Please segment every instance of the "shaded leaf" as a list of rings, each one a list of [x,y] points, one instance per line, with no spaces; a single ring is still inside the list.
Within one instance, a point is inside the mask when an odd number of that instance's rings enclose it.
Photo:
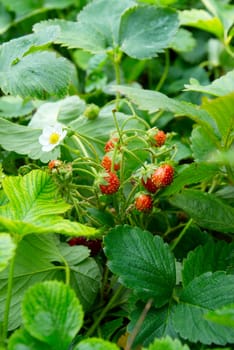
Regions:
[[[198,190],[184,190],[179,194],[177,194],[170,199],[170,202],[174,205],[182,209],[191,216],[198,225],[203,227],[209,229],[217,231],[224,232],[234,233],[234,210],[231,206],[224,204],[224,202],[217,198],[214,194],[204,193]]]
[[[193,152],[193,156],[195,160],[195,161],[202,162],[207,162],[213,157],[217,157],[218,153],[219,155],[217,148],[221,145],[218,143],[217,145],[217,142],[212,138],[207,137],[207,133],[202,126],[198,125],[199,126],[194,127],[192,131],[191,138],[191,147]]]
[[[216,242],[218,243],[210,242],[202,246],[197,247],[194,251],[191,251],[186,259],[183,264],[182,277],[183,275],[183,285],[185,286],[191,282],[194,278],[199,276],[204,273],[209,271],[213,272],[218,271],[227,271],[231,270],[234,266],[234,244],[228,244],[223,241]]]
[[[214,273],[208,272],[196,278],[187,285],[180,296],[180,302],[174,309],[173,320],[175,329],[178,331],[182,338],[188,339],[193,342],[201,342],[204,344],[212,344],[224,345],[227,343],[233,343],[234,339],[234,334],[231,330],[231,328],[216,324],[212,322],[205,320],[204,316],[208,311],[213,310],[226,305],[232,303],[234,299],[234,276],[230,275],[226,275],[222,272],[218,272]]]
[[[32,102],[31,101],[29,102],[25,101],[19,97],[9,96],[3,96],[1,97],[0,98],[0,116],[2,117],[9,118],[23,116],[28,114],[32,112],[35,108]]]
[[[22,314],[24,325],[27,331],[38,340],[42,341],[51,346],[52,349],[62,350],[66,350],[74,337],[81,327],[83,322],[83,311],[79,301],[76,297],[74,291],[69,286],[57,281],[46,281],[48,282],[39,283],[33,286],[26,292],[22,305]]]
[[[172,312],[171,306],[167,305],[162,308],[158,309],[153,307],[149,310],[134,341],[134,345],[141,345],[146,346],[150,344],[157,338],[162,338],[166,336],[176,337],[177,335],[172,322]],[[128,327],[128,331],[132,332],[136,324],[139,319],[144,307],[143,305],[139,305],[132,313],[130,317],[131,321]]]
[[[134,291],[142,300],[147,301],[152,298],[156,306],[160,306],[164,305],[170,300],[176,280],[175,271],[175,262],[173,257],[167,244],[158,236],[153,237],[149,232],[143,231],[137,227],[131,227],[127,226],[119,226],[111,230],[105,238],[105,252],[109,261],[108,264],[112,272],[120,276],[121,282],[126,286],[133,289]]]
[[[196,44],[196,41],[192,35],[192,33],[187,30],[181,28],[177,31],[176,35],[170,43],[170,48],[171,48],[177,52],[179,53],[182,52],[187,52],[192,51]]]

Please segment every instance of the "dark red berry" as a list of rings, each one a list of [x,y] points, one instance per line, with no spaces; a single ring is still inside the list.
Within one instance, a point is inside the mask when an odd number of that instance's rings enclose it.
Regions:
[[[109,155],[105,155],[102,160],[101,164],[106,170],[111,171],[112,164],[112,160],[110,156]],[[119,163],[115,163],[114,166],[114,170],[116,171],[120,169],[120,165]]]
[[[158,131],[155,135],[154,138],[156,142],[156,146],[161,148],[162,144],[163,146],[166,140],[166,134],[163,132],[165,131],[159,130]]]
[[[97,239],[87,239],[86,237],[80,236],[82,237],[74,237],[69,240],[68,243],[70,246],[81,245],[88,247],[90,250],[90,255],[93,256],[97,255],[100,251],[102,247],[102,245],[101,240]]]
[[[157,193],[155,192],[159,189],[158,188],[153,182],[151,178],[150,177],[146,179],[146,181],[142,178],[141,180],[142,184],[145,188],[146,189],[151,193]]]

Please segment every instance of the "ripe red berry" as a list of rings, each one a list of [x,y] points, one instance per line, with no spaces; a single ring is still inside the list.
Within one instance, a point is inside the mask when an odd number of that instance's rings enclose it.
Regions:
[[[142,184],[145,188],[146,189],[151,193],[157,193],[155,192],[159,189],[158,188],[154,183],[151,178],[150,176],[149,179],[148,177],[145,181],[143,178],[141,180]]]
[[[104,155],[104,156],[102,160],[101,164],[106,170],[111,171],[112,164],[112,160],[110,156],[109,158],[109,155]],[[120,169],[120,165],[119,163],[115,163],[114,166],[114,170],[116,171]]]
[[[118,141],[119,139],[117,137],[113,137],[107,141],[105,145],[104,149],[106,153],[114,149],[115,145]]]
[[[141,193],[137,195],[135,199],[135,208],[139,211],[143,212],[147,212],[151,211],[151,210],[153,206],[153,201],[151,195],[147,194]]]
[[[118,177],[115,173],[111,172],[107,172],[105,176],[103,178],[106,183],[107,184],[101,184],[99,185],[100,189],[103,194],[112,194],[117,192],[120,186],[120,182]]]
[[[157,147],[161,147],[163,144],[164,146],[164,144],[166,140],[166,134],[163,132],[165,131],[159,130],[158,131],[154,136],[155,142],[156,140],[156,145]]]
[[[58,167],[63,163],[59,160],[51,160],[48,164],[48,168],[51,169],[53,169]]]
[[[81,245],[88,247],[90,250],[91,256],[94,256],[98,254],[102,247],[101,242],[101,240],[97,239],[90,239],[90,240],[85,237],[81,236],[79,237],[74,237],[69,240],[68,243],[70,246]]]
[[[171,184],[173,180],[174,174],[174,168],[169,164],[164,164],[162,165],[156,169],[152,176],[152,180],[155,185],[159,188],[167,186]]]

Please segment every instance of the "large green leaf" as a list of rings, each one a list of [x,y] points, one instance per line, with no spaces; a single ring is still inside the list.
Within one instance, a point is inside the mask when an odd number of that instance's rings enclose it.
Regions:
[[[82,246],[70,246],[66,243],[61,244],[56,236],[50,235],[45,236],[35,235],[27,235],[19,244],[17,250],[14,273],[12,300],[10,315],[9,329],[14,329],[19,326],[21,322],[20,305],[25,292],[32,285],[43,280],[60,279],[65,280],[66,269],[70,269],[71,273],[70,280],[71,285],[74,286],[74,290],[78,296],[80,290],[90,296],[90,300],[89,304],[82,299],[81,301],[86,308],[90,306],[99,289],[100,273],[97,265],[93,258],[89,258],[89,252],[87,248]],[[0,314],[2,318],[5,305],[8,275],[9,275],[9,268],[6,269],[0,273]],[[76,273],[73,269],[77,269],[81,273]]]
[[[61,261],[62,259],[61,255],[56,247],[55,240],[50,236],[40,236],[29,235],[22,240],[18,245],[15,260],[14,277],[13,284],[12,297],[9,318],[9,324],[8,326],[9,330],[13,330],[19,326],[21,322],[21,302],[25,292],[30,286],[38,282],[46,280],[63,278],[61,271],[65,271],[63,266],[57,267],[51,262],[56,261]],[[0,273],[0,322],[3,321],[7,291],[7,287],[9,271],[8,267]]]
[[[193,128],[191,136],[191,147],[193,152],[193,156],[196,162],[208,162],[211,158],[215,156],[216,158],[218,154],[219,154],[217,148],[221,146],[218,144],[212,139],[208,137],[207,136],[207,132],[202,126],[198,125],[197,126]]]
[[[43,46],[52,42],[58,35],[60,30],[58,26],[51,26],[35,33],[20,37],[5,43],[0,46],[0,84],[1,88],[5,94],[19,95],[23,97],[35,97],[44,98],[49,95],[55,95],[62,96],[66,94],[68,86],[70,82],[71,74],[71,64],[64,58],[58,57],[52,52],[41,51],[25,55],[31,48]]]
[[[222,345],[234,342],[234,333],[230,327],[219,325],[204,319],[204,315],[210,311],[221,307],[231,303],[234,301],[234,276],[219,272],[214,273],[208,272],[196,278],[186,286],[180,296],[180,302],[174,309],[173,320],[175,328],[178,331],[182,338],[188,339],[193,342],[200,342],[204,344],[210,344],[212,343]]]
[[[11,16],[6,10],[2,4],[0,2],[0,34],[4,33],[10,26],[11,24]]]
[[[170,200],[172,204],[180,208],[190,215],[198,225],[205,228],[217,231],[230,233],[234,233],[234,208],[228,205],[224,204],[224,202],[217,198],[214,194],[204,193],[198,190],[189,190],[187,189],[178,194],[174,195]]]
[[[81,327],[83,322],[83,311],[79,301],[74,292],[69,286],[57,281],[47,281],[33,286],[26,292],[22,305],[22,314],[24,326],[29,333],[37,339],[51,346],[52,349],[62,350],[66,350],[74,337]]]
[[[1,87],[4,93],[7,94],[18,95],[24,97],[36,97],[42,99],[46,97],[46,95],[53,95],[62,96],[66,95],[71,75],[71,67],[69,62],[65,58],[57,57],[55,53],[43,51],[45,52],[39,52],[33,53],[24,57],[17,63],[11,66],[7,71],[0,73],[1,81]]]
[[[213,80],[211,84],[207,85],[200,85],[200,84],[196,79],[192,79],[190,80],[190,84],[186,84],[185,87],[185,91],[196,91],[210,94],[216,96],[223,96],[230,93],[234,91],[234,70],[232,70],[219,78],[215,80]]]
[[[182,169],[181,171],[180,167],[178,167],[177,168],[178,173],[175,177],[171,185],[166,188],[162,193],[162,195],[168,196],[180,191],[182,189],[186,186],[191,184],[198,183],[205,180],[209,180],[211,179],[217,174],[218,170],[217,166],[207,163],[192,163],[185,167],[181,165]]]
[[[80,48],[95,53],[105,52],[105,51],[114,48],[118,43],[118,37],[121,14],[130,7],[136,5],[135,1],[129,0],[123,0],[119,1],[111,0],[106,1],[104,0],[97,0],[90,3],[79,13],[77,18],[78,22],[74,22],[61,20],[55,20],[43,22],[35,25],[33,30],[37,31],[48,26],[54,25],[58,25],[62,31],[56,41],[56,42],[67,46],[71,48]]]
[[[62,199],[57,190],[55,183],[49,174],[40,170],[35,170],[22,177],[12,177],[14,176],[5,177],[3,181],[3,188],[10,202],[0,207],[0,223],[9,232],[16,233],[21,236],[32,233],[50,233],[55,232],[70,235],[91,235],[95,233],[96,229],[78,223],[63,219],[61,215],[71,207]]]
[[[154,113],[161,109],[162,110],[169,111],[173,113],[177,116],[188,116],[197,123],[202,125],[205,128],[209,135],[213,136],[213,129],[211,132],[211,128],[216,128],[214,121],[211,117],[206,111],[202,110],[197,106],[187,102],[172,99],[163,94],[159,92],[124,86],[113,86],[112,89],[125,95],[142,110],[146,110],[150,113]]]
[[[166,336],[170,336],[174,338],[178,335],[177,334],[174,328],[172,321],[172,311],[171,306],[167,305],[159,309],[153,307],[147,312],[146,316],[134,341],[134,345],[142,345],[146,346],[150,344],[157,338],[161,338]],[[132,313],[130,317],[131,322],[128,326],[128,330],[131,334],[143,311],[145,305],[138,305],[136,309]]]
[[[6,233],[1,233],[0,236],[0,271],[1,271],[6,268],[10,259],[14,256],[15,252],[16,246],[12,239],[10,235]]]
[[[194,251],[191,251],[186,259],[183,264],[182,274],[183,282],[184,287],[191,282],[194,278],[199,276],[204,273],[209,271],[213,272],[218,271],[228,271],[232,269],[234,265],[234,244],[228,244],[223,241],[216,242],[218,243],[210,242],[202,246],[197,247]]]
[[[108,264],[112,272],[120,276],[121,282],[126,286],[133,289],[134,291],[142,300],[147,301],[152,298],[156,306],[161,306],[166,304],[172,297],[172,292],[176,282],[175,263],[174,259],[167,244],[158,236],[153,237],[149,232],[143,231],[137,227],[131,227],[127,226],[119,226],[111,230],[105,239],[105,252],[109,261]]]
[[[233,85],[233,93],[226,96],[221,97],[203,102],[202,107],[202,109],[205,109],[214,119],[218,127],[222,140],[222,144],[225,148],[226,147],[231,144],[231,140],[229,141],[231,135],[233,134],[234,130],[234,114],[233,110],[234,88],[234,82]],[[233,81],[234,79],[234,69],[233,71]]]
[[[86,339],[77,344],[74,348],[74,350],[115,350],[120,350],[120,349],[117,345],[106,340],[105,340],[98,338],[88,338],[90,339]]]
[[[189,348],[185,343],[184,345],[177,339],[173,339],[168,336],[167,337],[160,339],[155,339],[155,340],[147,349],[145,348],[141,349],[144,350],[189,350]]]
[[[173,39],[178,29],[179,24],[177,14],[169,8],[161,8],[150,6],[144,6],[142,7],[135,7],[126,11],[121,18],[120,31],[119,33],[120,49],[128,55],[134,58],[141,59],[151,58],[156,56],[166,48],[167,48]],[[147,26],[144,24],[147,23]]]

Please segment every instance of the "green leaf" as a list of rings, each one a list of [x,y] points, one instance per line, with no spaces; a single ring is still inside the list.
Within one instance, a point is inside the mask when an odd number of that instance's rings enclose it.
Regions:
[[[58,36],[59,32],[59,27],[53,26],[49,28],[44,28],[36,33],[31,34],[27,35],[11,40],[0,45],[0,70],[1,74],[5,73],[20,60],[21,60],[26,53],[32,48],[38,48],[46,45],[52,42]]]
[[[209,11],[219,18],[222,23],[223,26],[225,31],[225,37],[227,36],[229,29],[233,26],[234,10],[233,5],[225,3],[226,2],[223,3],[219,1],[215,0],[203,0],[203,2]]]
[[[69,209],[70,205],[65,202],[58,193],[56,185],[50,175],[40,170],[35,170],[22,177],[5,177],[3,180],[3,188],[10,202],[0,208],[0,223],[9,232],[23,236],[32,233],[52,233],[52,232],[76,236],[94,234],[97,230],[78,223],[63,219],[61,215]]]
[[[140,345],[147,346],[153,342],[157,338],[161,338],[166,336],[170,336],[174,338],[177,336],[172,321],[172,310],[171,306],[167,305],[159,309],[153,307],[147,312],[146,316],[134,341],[134,345]],[[131,321],[128,327],[128,331],[131,333],[133,330],[143,311],[144,307],[143,305],[138,305],[136,309],[132,313],[130,317]]]
[[[218,170],[217,166],[207,163],[193,163],[186,166],[177,167],[176,169],[178,173],[175,177],[171,185],[166,188],[162,193],[163,196],[169,196],[178,192],[186,186],[192,184],[198,183],[207,180],[211,179],[217,174]]]
[[[222,39],[223,35],[223,26],[221,22],[218,17],[213,17],[210,13],[204,10],[198,9],[193,9],[189,10],[179,11],[180,25],[190,26],[203,30],[207,31],[215,35],[221,39]]]
[[[216,323],[222,325],[234,328],[234,304],[230,304],[219,309],[212,311],[211,311],[204,315],[205,319]]]
[[[216,96],[223,96],[228,94],[234,91],[234,70],[232,70],[227,73],[219,78],[212,81],[212,83],[208,85],[200,85],[200,84],[197,80],[192,78],[190,81],[190,84],[185,84],[185,91],[196,91],[205,93],[210,94]]]
[[[234,91],[233,93],[226,96],[221,97],[211,100],[207,100],[202,104],[202,108],[206,110],[214,119],[218,127],[222,140],[222,145],[225,146],[231,143],[229,142],[228,142],[230,137],[234,131],[234,118],[233,107]],[[233,71],[233,81],[234,79],[234,69]],[[234,90],[234,83],[233,85],[233,92]]]
[[[191,251],[186,259],[183,264],[182,276],[183,278],[183,285],[185,286],[189,284],[194,278],[199,276],[204,273],[209,271],[213,272],[218,271],[229,271],[234,265],[234,244],[228,244],[223,241],[216,242],[218,243],[210,242],[202,246],[197,247],[194,251]]]
[[[12,239],[10,235],[6,233],[1,233],[0,236],[0,271],[4,270],[15,253],[16,246]]]
[[[101,275],[100,270],[96,262],[93,258],[88,258],[81,262],[77,265],[70,266],[71,272],[71,286],[75,291],[85,311],[89,310],[95,301],[101,285]]]
[[[217,198],[214,194],[204,193],[198,190],[184,190],[179,194],[177,194],[171,198],[170,202],[174,205],[180,208],[190,215],[196,223],[202,227],[213,230],[217,231],[230,233],[234,233],[234,208],[228,205],[224,204],[224,202]]]
[[[71,74],[71,66],[65,58],[59,57],[57,58],[55,53],[49,52],[37,52],[26,56],[17,63],[13,65],[5,72],[0,75],[2,80],[1,87],[4,93],[7,94],[18,95],[22,97],[30,97],[45,98],[46,94],[59,96],[61,97],[66,95]]]
[[[120,350],[120,348],[115,344],[103,339],[93,337],[93,338],[86,339],[82,341],[74,347],[74,350],[115,350]]]
[[[41,135],[42,131],[41,129],[34,129],[30,127],[11,122],[0,117],[0,144],[5,150],[9,151],[13,151],[23,155],[27,154],[31,159],[39,159],[46,164],[49,160],[56,159],[60,156],[60,149],[61,148],[57,147],[50,152],[43,152],[40,144],[38,140],[40,135]]]
[[[163,94],[159,92],[137,88],[128,87],[119,85],[120,86],[113,86],[112,89],[125,95],[142,110],[146,110],[150,113],[154,113],[161,109],[162,110],[169,111],[173,113],[177,116],[188,116],[197,123],[201,125],[205,128],[209,135],[211,132],[213,136],[213,130],[216,126],[213,120],[206,111],[202,110],[197,106],[187,102],[172,99]]]
[[[198,125],[198,126],[194,127],[192,131],[191,138],[191,147],[193,152],[193,156],[195,160],[195,161],[202,162],[206,162],[210,161],[212,157],[216,157],[219,154],[217,149],[220,145],[219,141],[218,143],[212,138],[208,137],[207,133],[202,126]]]
[[[106,1],[104,0],[98,0],[90,2],[79,14],[77,18],[78,22],[72,22],[61,20],[50,20],[35,25],[33,30],[37,31],[48,26],[54,25],[58,25],[61,30],[60,36],[56,39],[56,43],[62,44],[71,48],[81,48],[87,51],[95,53],[102,53],[115,47],[118,43],[119,28],[121,15],[128,8],[135,5],[135,1],[129,0],[123,0],[119,1],[111,0]]]
[[[137,227],[131,227],[126,225],[117,227],[111,230],[105,238],[105,252],[109,261],[108,265],[112,272],[120,276],[120,281],[126,286],[133,289],[135,294],[145,302],[152,298],[156,306],[161,306],[166,304],[171,298],[176,279],[175,270],[175,262],[173,257],[167,244],[158,236],[153,237],[149,232],[143,231]]]
[[[84,246],[70,246],[66,243],[61,243],[58,247],[63,257],[66,261],[70,269],[70,273],[71,277],[70,284],[76,293],[85,311],[90,309],[94,302],[100,289],[101,280],[101,276],[100,269],[96,262],[93,258],[89,258],[89,249]]]
[[[226,275],[222,272],[217,272],[213,274],[209,272],[196,278],[187,285],[180,296],[180,302],[174,309],[173,320],[175,328],[178,331],[182,338],[188,339],[193,342],[200,342],[204,344],[213,344],[223,345],[234,342],[234,334],[229,327],[218,325],[204,319],[204,315],[209,311],[222,307],[233,302],[234,298],[234,276],[230,275]]]
[[[144,350],[189,350],[189,348],[186,344],[184,345],[177,339],[173,339],[167,336],[167,337],[160,339],[155,339],[155,340],[147,349],[145,348],[141,349]]]
[[[182,52],[188,52],[193,50],[196,44],[196,41],[192,35],[192,33],[187,30],[181,28],[177,31],[176,35],[170,43],[170,48],[171,48],[177,52],[179,53]]]
[[[120,49],[128,55],[134,58],[141,59],[145,59],[155,57],[166,48],[167,48],[177,32],[179,24],[176,12],[167,8],[159,8],[151,6],[144,6],[140,7],[135,7],[126,11],[122,16],[121,20],[119,36]],[[148,26],[144,26],[146,22]]]
[[[5,33],[3,32],[7,31],[11,24],[11,15],[6,10],[0,2],[0,34]]]
[[[38,340],[33,337],[23,328],[16,330],[11,336],[8,343],[8,349],[11,350],[51,350],[51,347],[46,344],[45,343]]]
[[[22,305],[22,315],[25,328],[33,337],[50,345],[52,349],[62,350],[66,350],[76,334],[81,328],[83,321],[83,311],[79,301],[74,292],[69,286],[57,281],[48,281],[32,286],[26,293]]]
[[[0,97],[0,117],[10,118],[24,116],[31,113],[34,109],[35,108],[32,102],[25,101],[19,97],[9,96],[4,96]]]

